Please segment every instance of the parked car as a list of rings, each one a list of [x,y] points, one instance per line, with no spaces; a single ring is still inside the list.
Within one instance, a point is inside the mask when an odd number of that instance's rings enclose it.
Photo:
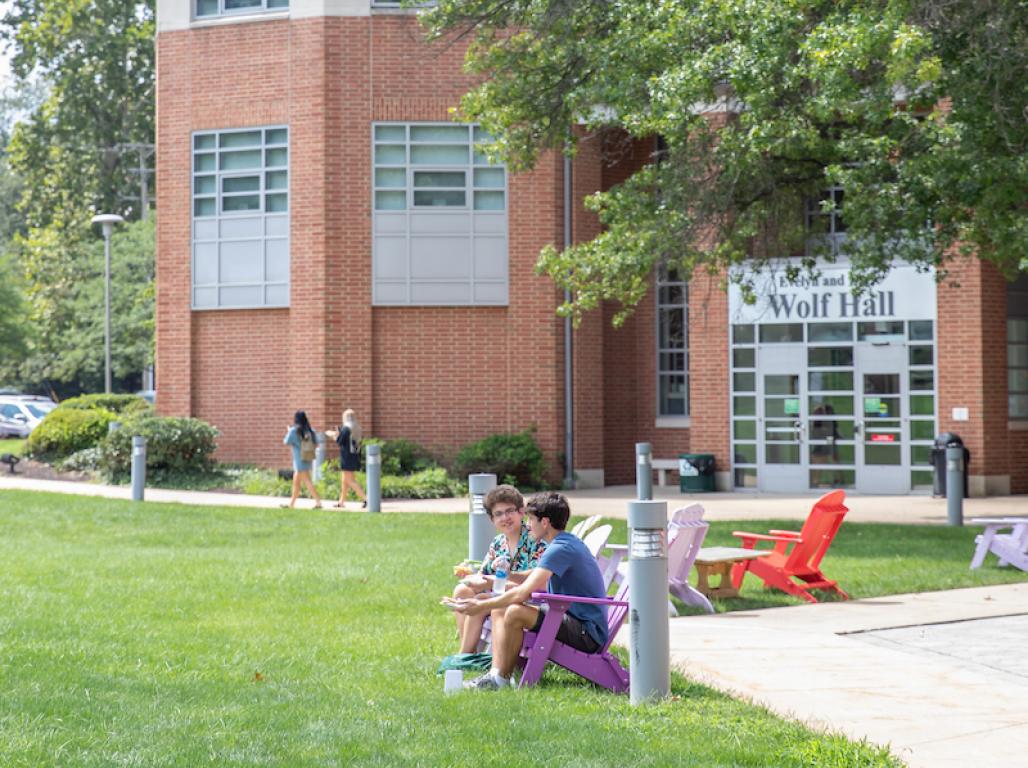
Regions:
[[[5,395],[0,397],[0,436],[26,438],[47,414],[56,407],[56,403],[45,397],[25,395]]]

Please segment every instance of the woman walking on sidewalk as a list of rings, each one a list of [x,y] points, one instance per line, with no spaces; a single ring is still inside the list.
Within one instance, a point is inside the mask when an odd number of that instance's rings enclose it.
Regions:
[[[311,426],[305,411],[300,410],[295,413],[293,425],[289,427],[283,443],[291,447],[293,459],[293,472],[291,501],[282,507],[294,508],[301,489],[301,482],[305,485],[315,502],[315,508],[319,509],[322,505],[321,500],[311,478],[310,474],[317,446],[317,435]]]
[[[364,490],[356,479],[355,474],[360,468],[360,453],[362,434],[361,428],[354,411],[347,408],[342,415],[342,423],[338,430],[327,430],[326,435],[336,441],[340,450],[340,466],[342,473],[339,502],[334,506],[340,508],[344,507],[348,489],[353,491],[357,498],[362,501],[362,507],[366,507],[367,503]]]

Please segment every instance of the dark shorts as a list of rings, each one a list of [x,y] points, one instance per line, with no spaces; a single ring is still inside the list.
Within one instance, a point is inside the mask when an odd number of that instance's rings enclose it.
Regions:
[[[594,653],[599,650],[600,645],[588,632],[584,626],[579,620],[566,612],[557,633],[556,638],[571,647],[586,653]],[[531,631],[538,632],[541,628],[546,615],[544,611],[539,611],[539,616]]]

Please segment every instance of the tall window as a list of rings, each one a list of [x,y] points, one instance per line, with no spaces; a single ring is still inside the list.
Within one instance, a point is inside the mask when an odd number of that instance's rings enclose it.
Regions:
[[[258,12],[285,9],[289,8],[289,0],[195,0],[195,18],[203,18],[215,16]]]
[[[256,307],[283,307],[289,305],[289,199],[288,129],[284,126],[194,133],[193,138],[193,157],[192,306],[197,309]]]
[[[1007,350],[1008,366],[1008,391],[1009,417],[1013,419],[1028,419],[1028,275],[1022,275],[1016,282],[1008,286]]]
[[[657,366],[658,416],[685,416],[689,414],[688,379],[687,284],[679,278],[675,272],[662,272],[657,279]]]
[[[823,192],[819,197],[808,199],[805,218],[807,231],[810,236],[808,240],[808,252],[820,251],[826,244],[832,253],[839,253],[846,237],[846,226],[842,214],[844,191],[839,187],[831,187]],[[834,205],[827,213],[825,208],[829,202]]]
[[[373,198],[374,220],[373,262],[374,268],[373,299],[375,304],[440,304],[444,305],[507,304],[508,277],[506,169],[490,163],[479,147],[492,139],[479,126],[443,124],[378,124],[373,127]]]

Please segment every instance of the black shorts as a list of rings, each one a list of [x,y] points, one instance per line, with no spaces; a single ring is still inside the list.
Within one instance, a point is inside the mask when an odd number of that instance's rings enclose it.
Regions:
[[[586,653],[596,653],[600,647],[599,643],[590,635],[582,623],[570,613],[566,613],[557,631],[556,638],[571,647]],[[538,619],[531,631],[538,632],[541,628],[547,614],[540,610]]]

